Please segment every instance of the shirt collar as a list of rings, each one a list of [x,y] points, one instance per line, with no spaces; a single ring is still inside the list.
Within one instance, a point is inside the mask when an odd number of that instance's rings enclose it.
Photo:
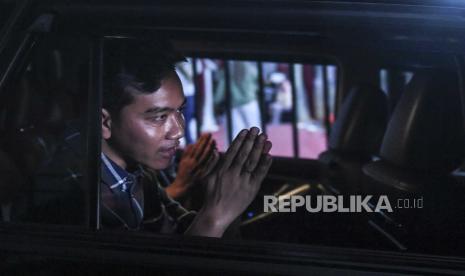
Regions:
[[[112,189],[119,187],[123,190],[127,190],[126,184],[133,181],[137,177],[142,174],[142,168],[139,164],[136,170],[132,173],[130,173],[118,165],[109,158],[103,153],[101,153],[101,180],[104,182]]]

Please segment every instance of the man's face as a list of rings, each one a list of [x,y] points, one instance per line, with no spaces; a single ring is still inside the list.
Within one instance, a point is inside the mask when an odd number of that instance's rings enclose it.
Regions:
[[[162,81],[161,86],[158,90],[150,94],[140,94],[134,95],[132,103],[122,108],[120,112],[119,117],[116,121],[113,119],[111,125],[111,137],[107,140],[110,150],[127,164],[134,161],[156,170],[163,169],[169,166],[174,155],[180,139],[184,136],[184,132],[185,122],[181,111],[185,103],[185,99],[180,81],[176,73],[172,73]]]

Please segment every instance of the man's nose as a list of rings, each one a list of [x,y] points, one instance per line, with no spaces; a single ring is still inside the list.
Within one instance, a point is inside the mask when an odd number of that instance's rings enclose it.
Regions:
[[[176,140],[181,138],[184,136],[185,126],[185,122],[182,113],[178,113],[173,116],[172,115],[171,121],[169,127],[167,138],[169,139]]]

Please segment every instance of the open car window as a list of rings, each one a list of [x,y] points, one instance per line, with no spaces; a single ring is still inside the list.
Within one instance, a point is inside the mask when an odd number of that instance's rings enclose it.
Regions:
[[[190,57],[187,62],[179,63],[177,70],[183,84],[188,108],[184,113],[186,121],[186,130],[185,143],[191,144],[199,134],[207,132],[211,133],[217,142],[220,150],[225,151],[232,140],[241,129],[257,126],[267,133],[274,145],[271,152],[274,156],[285,157],[296,157],[305,159],[316,159],[320,153],[327,149],[328,132],[335,116],[335,105],[337,81],[337,66],[329,64],[312,64],[241,60],[200,58]],[[229,70],[224,70],[227,65]]]

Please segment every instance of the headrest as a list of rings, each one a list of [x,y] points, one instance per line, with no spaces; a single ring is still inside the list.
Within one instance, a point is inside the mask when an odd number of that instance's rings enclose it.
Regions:
[[[353,88],[343,101],[340,111],[332,128],[329,143],[329,149],[345,153],[353,153],[370,155],[377,154],[384,134],[388,118],[387,98],[383,92],[375,86],[370,84],[362,84]]]
[[[463,120],[461,111],[458,79],[456,73],[444,71],[424,71],[415,74],[398,103],[394,111],[385,134],[381,148],[380,155],[381,159],[397,167],[430,172],[441,172],[450,171],[459,165],[464,153],[464,137]]]

